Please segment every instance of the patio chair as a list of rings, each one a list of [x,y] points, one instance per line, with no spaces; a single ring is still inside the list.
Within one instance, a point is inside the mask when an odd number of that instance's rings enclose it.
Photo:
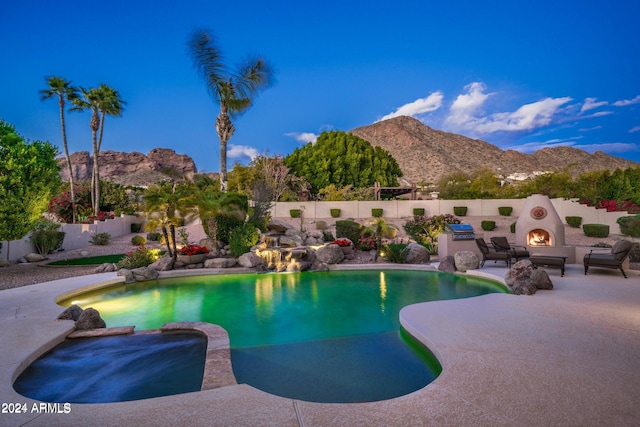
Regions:
[[[633,248],[633,243],[626,240],[622,240],[615,243],[613,247],[606,253],[594,253],[594,249],[584,256],[583,263],[584,261],[585,274],[586,276],[589,267],[597,267],[615,269],[619,269],[625,278],[628,278],[622,267],[623,263],[630,253]]]
[[[480,265],[481,269],[484,265],[485,261],[490,260],[494,260],[494,262],[500,261],[504,261],[507,263],[507,267],[511,267],[511,254],[506,252],[499,252],[494,249],[487,244],[483,238],[476,238],[475,241],[481,253],[483,258]]]
[[[506,252],[510,253],[512,257],[516,259],[516,262],[520,260],[520,259],[529,258],[530,254],[526,248],[527,247],[516,245],[511,245],[508,241],[506,237],[491,237],[491,242],[496,250],[496,251],[501,252]]]

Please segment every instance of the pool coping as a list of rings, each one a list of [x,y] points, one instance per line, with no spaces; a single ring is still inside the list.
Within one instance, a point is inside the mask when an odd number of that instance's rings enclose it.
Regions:
[[[640,424],[640,410],[636,403],[640,398],[640,298],[637,272],[625,279],[608,271],[597,270],[584,277],[581,266],[569,266],[563,279],[549,271],[555,286],[554,291],[540,291],[534,296],[493,294],[461,300],[430,302],[405,307],[400,314],[402,326],[432,351],[443,365],[443,372],[433,383],[411,394],[386,401],[357,404],[321,404],[277,397],[241,384],[193,393],[138,401],[103,404],[73,404],[70,413],[32,412],[39,403],[19,395],[12,389],[13,375],[31,362],[29,358],[42,349],[59,343],[73,328],[73,322],[52,320],[63,310],[55,304],[56,296],[91,283],[119,279],[112,272],[0,291],[0,335],[4,344],[0,350],[0,403],[24,402],[30,411],[23,414],[0,414],[0,425],[48,425],[52,423],[99,425],[109,424],[172,425],[214,424],[221,425],[406,425],[429,424],[483,425],[562,424],[573,425]],[[466,273],[500,281],[506,269],[494,267]],[[368,268],[386,269],[391,266],[377,264]],[[362,269],[366,266],[349,265],[348,269]],[[579,373],[587,367],[591,375]]]

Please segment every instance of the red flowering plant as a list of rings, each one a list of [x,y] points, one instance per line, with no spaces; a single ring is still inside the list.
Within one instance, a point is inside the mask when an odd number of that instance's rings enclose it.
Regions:
[[[358,250],[364,251],[368,251],[372,250],[376,248],[376,244],[374,239],[370,237],[361,236],[356,246]]]
[[[88,221],[92,222],[97,220],[98,221],[104,221],[107,219],[114,219],[116,214],[109,212],[98,211],[98,215],[90,215],[87,217]]]
[[[187,255],[192,256],[190,255],[204,254],[208,254],[209,250],[204,246],[201,246],[190,244],[187,245],[182,247],[178,252],[179,255]]]
[[[341,247],[348,247],[352,245],[353,244],[351,240],[347,238],[340,238],[335,240],[331,243],[336,244]]]

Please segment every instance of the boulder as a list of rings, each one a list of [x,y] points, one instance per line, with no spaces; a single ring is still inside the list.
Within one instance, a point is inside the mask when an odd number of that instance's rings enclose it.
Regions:
[[[307,246],[315,246],[321,244],[321,241],[316,238],[317,237],[310,236],[304,241],[304,245]]]
[[[446,255],[448,256],[443,257],[438,266],[438,271],[448,272],[452,273],[456,271],[454,256],[450,255]]]
[[[302,246],[303,242],[302,238],[300,236],[296,235],[283,235],[285,236],[280,236],[279,241],[280,246],[283,247],[295,247]]]
[[[289,229],[296,230],[293,226],[285,222],[280,220],[274,219],[267,225],[267,229],[270,231],[274,231],[278,233],[283,234]]]
[[[530,279],[532,273],[534,269],[531,261],[527,259],[522,260],[518,261],[509,269],[505,275],[505,282],[507,286],[511,289],[516,281],[521,281]]]
[[[406,263],[411,264],[426,264],[430,262],[430,255],[425,247],[416,243],[412,242],[406,248],[407,252],[407,256]]]
[[[258,256],[254,253],[250,252],[242,255],[238,258],[238,262],[242,267],[249,268],[253,268],[261,264],[262,262],[259,256]]]
[[[117,270],[117,266],[115,264],[111,263],[104,263],[94,268],[94,273],[98,274],[101,273],[112,272]]]
[[[204,268],[230,268],[236,265],[236,258],[213,258],[211,259],[207,259],[204,263]]]
[[[459,251],[454,254],[454,261],[455,267],[457,271],[465,272],[468,270],[474,270],[479,268],[480,261],[478,256],[474,252],[470,251]]]
[[[60,320],[70,320],[77,321],[80,317],[83,311],[83,309],[77,305],[76,306],[75,304],[70,306],[66,309],[59,315],[57,319]]]
[[[204,238],[199,240],[198,245],[206,247],[211,253],[216,253],[219,248],[217,243],[212,240],[214,239],[208,238]]]
[[[106,328],[106,324],[100,316],[99,312],[92,308],[88,308],[82,312],[75,324],[76,330],[89,330],[93,329]]]
[[[131,270],[134,277],[134,280],[138,282],[143,281],[155,280],[160,276],[157,270],[147,267],[141,267]]]
[[[172,258],[168,255],[165,255],[160,258],[147,267],[158,271],[168,271],[173,269],[174,267],[174,262]]]
[[[539,269],[534,269],[531,275],[530,279],[532,284],[538,289],[549,290],[553,290],[553,284],[550,279],[548,274],[545,270]]]
[[[519,279],[514,282],[511,289],[511,293],[515,295],[531,295],[535,294],[537,289],[536,287],[530,279]]]
[[[340,262],[344,259],[344,254],[342,250],[338,245],[334,244],[328,244],[317,249],[315,252],[316,257],[319,262],[327,264],[336,264]]]
[[[24,255],[25,260],[30,263],[38,262],[48,259],[45,256],[37,253],[31,253]]]
[[[125,278],[125,284],[135,283],[135,279],[132,271],[127,269],[120,269],[117,273],[118,276],[121,276]]]
[[[321,262],[317,260],[312,264],[310,269],[313,271],[329,271],[329,270],[328,266],[324,263]]]

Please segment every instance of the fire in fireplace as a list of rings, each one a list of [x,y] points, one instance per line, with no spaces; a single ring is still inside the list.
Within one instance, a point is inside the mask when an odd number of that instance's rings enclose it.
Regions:
[[[550,233],[542,229],[534,229],[528,233],[527,237],[528,245],[531,246],[553,246]]]

